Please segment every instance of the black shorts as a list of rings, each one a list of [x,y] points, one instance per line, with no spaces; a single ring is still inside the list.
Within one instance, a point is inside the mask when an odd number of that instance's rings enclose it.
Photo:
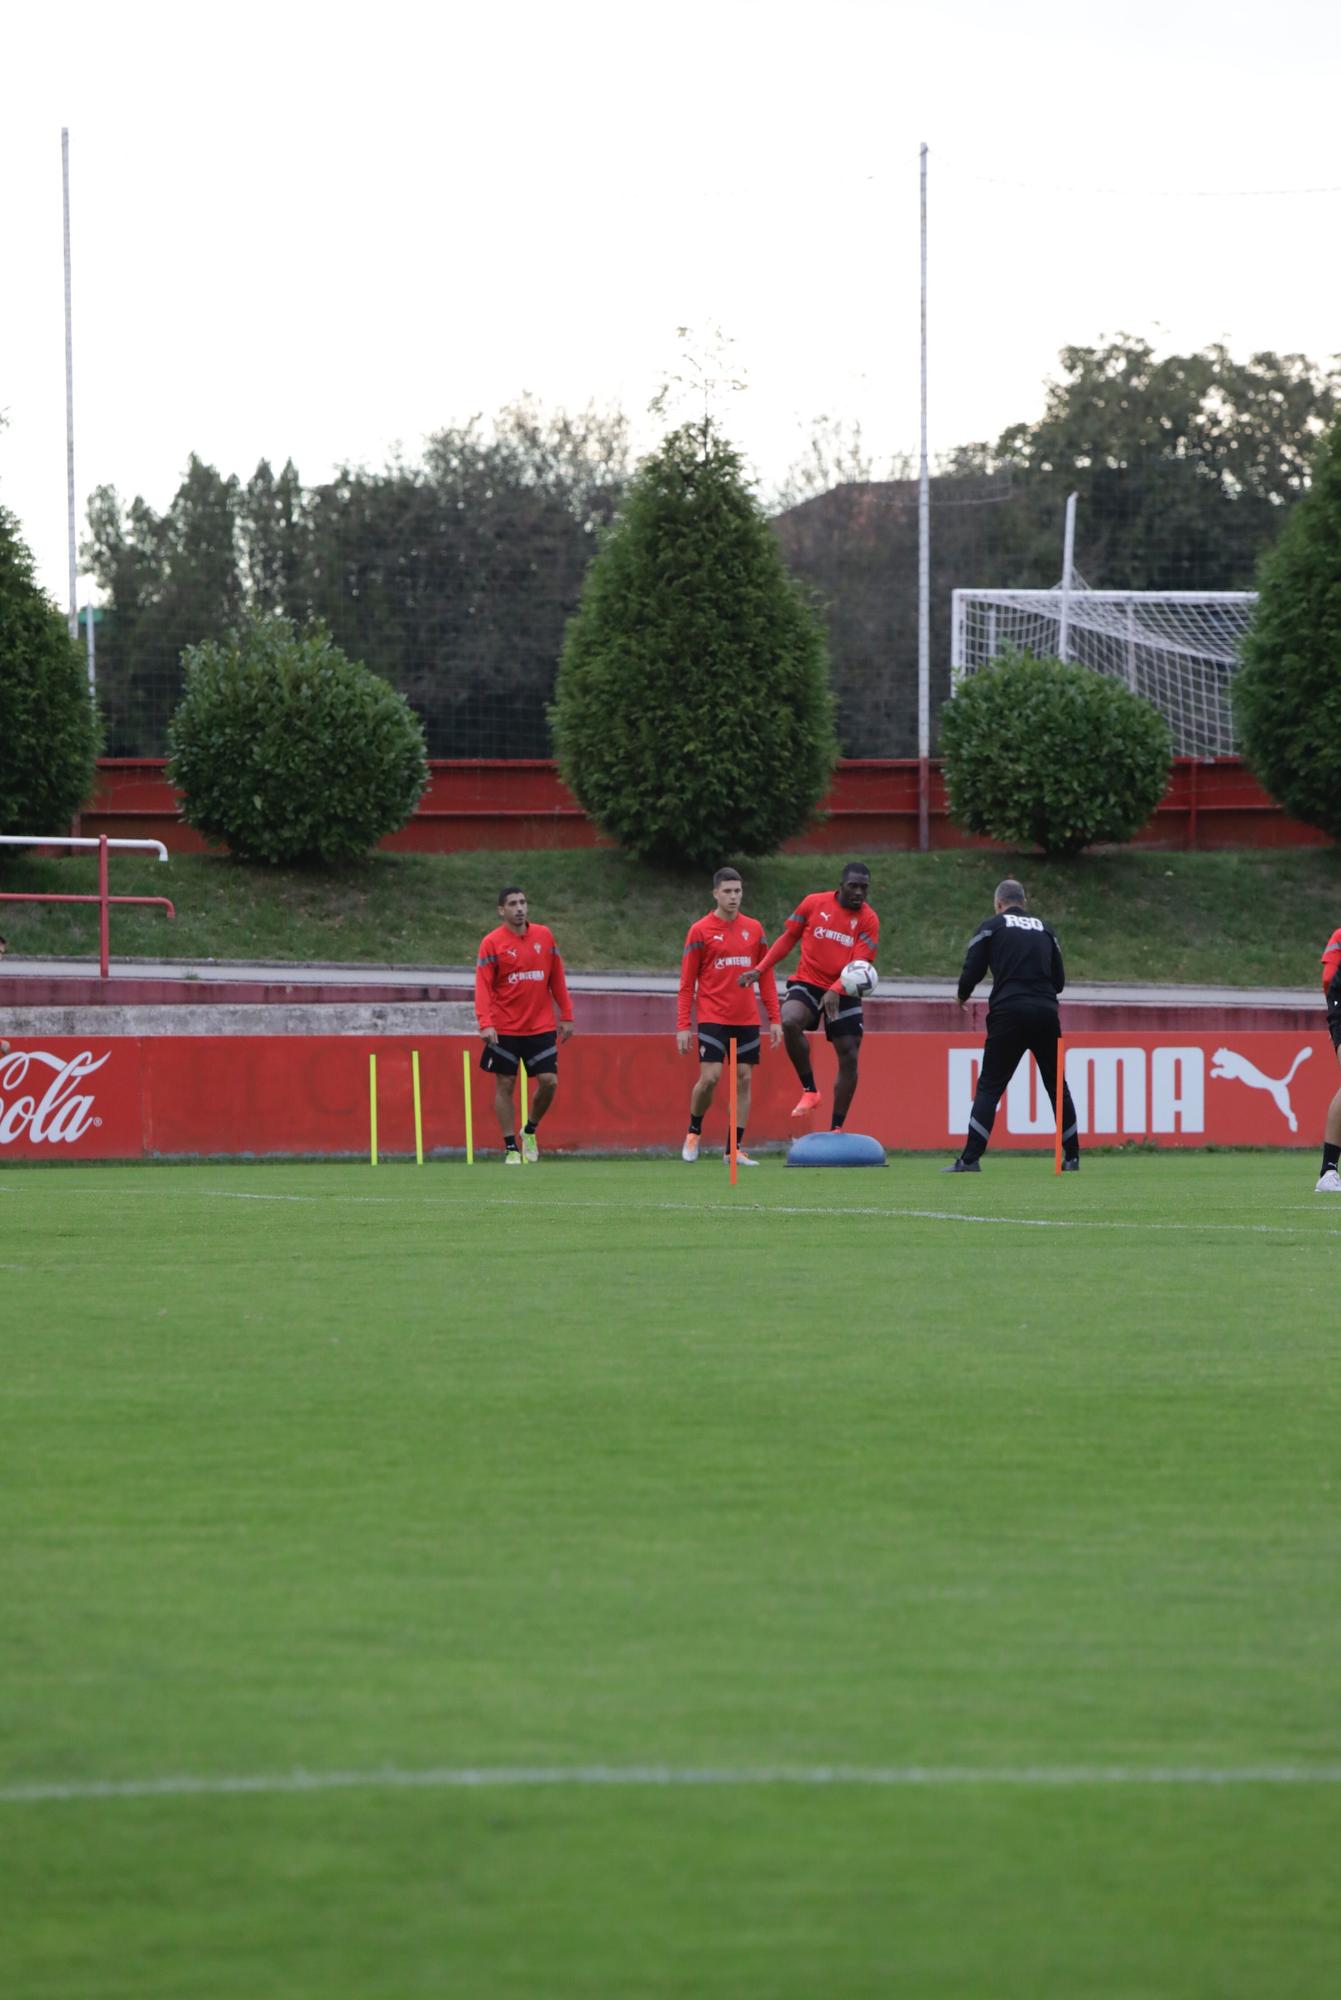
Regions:
[[[1341,1052],[1341,1008],[1334,1010],[1329,1008],[1327,1017],[1330,1036],[1334,1050]]]
[[[756,1065],[760,1062],[761,1032],[758,1025],[726,1024],[699,1022],[697,1032],[699,1057],[703,1063],[720,1063],[728,1060],[728,1043],[735,1041],[738,1064]]]
[[[557,1073],[557,1034],[552,1030],[549,1034],[521,1035],[499,1035],[497,1042],[485,1045],[480,1065],[482,1070],[506,1076],[516,1076],[519,1064],[524,1062],[528,1077]]]
[[[787,983],[785,998],[799,1000],[809,1008],[814,1016],[811,1029],[823,1022],[827,1039],[832,1042],[838,1039],[857,1039],[864,1034],[862,1004],[859,998],[840,993],[840,1007],[836,1017],[832,1020],[823,1013],[824,989],[811,983],[792,980]]]

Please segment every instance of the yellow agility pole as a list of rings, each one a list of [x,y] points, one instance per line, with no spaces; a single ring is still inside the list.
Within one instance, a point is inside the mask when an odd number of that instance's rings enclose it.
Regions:
[[[378,1116],[377,1093],[377,1061],[375,1052],[370,1052],[369,1059],[370,1125],[370,1163],[375,1168],[378,1163]]]
[[[462,1056],[463,1068],[463,1091],[466,1164],[472,1167],[474,1163],[472,1085],[470,1050],[463,1050]]]
[[[411,1055],[413,1104],[416,1152],[416,1162],[418,1166],[423,1167],[423,1142],[419,1055],[418,1050],[412,1050]]]
[[[521,1121],[523,1129],[529,1121],[529,1092],[527,1070],[524,1062],[519,1062],[520,1086]]]

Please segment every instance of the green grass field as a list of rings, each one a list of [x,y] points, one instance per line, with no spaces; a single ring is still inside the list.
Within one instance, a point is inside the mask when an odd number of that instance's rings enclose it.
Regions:
[[[406,1996],[916,1996],[916,2000],[1324,2000],[1341,1990],[1341,1400],[1335,1304],[1341,1206],[1314,1196],[1312,1155],[1099,1156],[1062,1181],[1044,1158],[990,1158],[980,1179],[941,1179],[925,1158],[849,1176],[761,1167],[730,1190],[719,1163],[552,1163],[506,1175],[500,1166],[81,1168],[0,1173],[5,1428],[0,1590],[0,1988],[9,2000],[406,2000]]]
[[[333,871],[253,868],[222,859],[176,856],[166,866],[134,854],[113,857],[113,893],[169,896],[177,905],[175,922],[156,911],[118,910],[112,924],[113,956],[466,965],[495,919],[497,890],[514,879],[527,887],[535,917],[553,926],[570,969],[678,972],[685,929],[711,900],[705,879],[639,865],[611,849],[562,852],[378,855],[363,864]],[[1020,869],[1036,909],[1059,927],[1072,980],[1207,982],[1239,986],[1313,984],[1324,944],[1341,917],[1341,870],[1336,849],[1173,854],[1120,850],[1060,861],[969,851],[930,854],[870,853],[874,902],[883,923],[879,965],[885,974],[956,976],[972,929],[990,909],[993,886],[1009,867]],[[96,913],[74,906],[0,905],[0,923],[16,957],[97,953]],[[842,856],[794,855],[742,863],[749,908],[773,933],[801,895],[834,880]],[[96,884],[93,858],[38,859],[0,851],[0,888],[38,893],[90,891]]]

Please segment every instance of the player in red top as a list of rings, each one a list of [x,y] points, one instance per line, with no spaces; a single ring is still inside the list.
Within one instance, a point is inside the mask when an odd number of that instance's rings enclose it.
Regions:
[[[474,1007],[485,1046],[480,1067],[496,1075],[495,1107],[504,1140],[506,1166],[539,1162],[536,1128],[552,1103],[557,1086],[557,1047],[573,1033],[572,1009],[560,954],[548,927],[529,921],[526,893],[519,886],[508,885],[499,892],[500,925],[482,939],[477,958]],[[518,1149],[514,1103],[515,1085],[521,1061],[535,1089]]]
[[[758,921],[742,913],[743,881],[735,868],[722,867],[713,876],[714,910],[691,926],[685,939],[677,1012],[677,1046],[681,1055],[691,1053],[691,1011],[696,999],[699,1076],[691,1094],[689,1128],[682,1147],[682,1160],[693,1162],[699,1157],[702,1122],[712,1101],[731,1042],[735,1041],[739,1068],[736,1141],[738,1165],[758,1164],[741,1148],[751,1100],[751,1068],[759,1062],[761,1038],[757,998],[741,990],[740,969],[760,966],[767,948],[767,939]],[[770,969],[760,979],[760,993],[769,1021],[770,1042],[775,1048],[783,1038],[775,980]]]
[[[839,1067],[834,1092],[832,1129],[841,1130],[857,1085],[859,1044],[864,1030],[861,999],[844,994],[840,981],[844,967],[854,959],[874,961],[879,934],[879,918],[869,904],[870,873],[865,864],[854,862],[844,866],[838,890],[807,895],[786,922],[777,940],[754,971],[740,974],[741,985],[753,984],[801,941],[801,955],[796,976],[789,980],[780,1018],[787,1050],[803,1088],[791,1116],[802,1117],[820,1103],[805,1035],[824,1021],[826,1037],[834,1048]]]
[[[1332,933],[1322,956],[1322,984],[1327,1007],[1328,1024],[1333,1046],[1341,1062],[1341,928]],[[1341,1088],[1337,1088],[1326,1115],[1321,1174],[1315,1192],[1341,1193],[1341,1172],[1337,1169],[1341,1158]]]

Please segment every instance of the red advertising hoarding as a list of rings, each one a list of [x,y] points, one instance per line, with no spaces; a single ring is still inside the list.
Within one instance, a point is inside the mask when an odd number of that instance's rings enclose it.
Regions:
[[[194,1157],[359,1156],[369,1145],[369,1053],[378,1055],[379,1142],[385,1154],[413,1152],[410,1039],[351,1036],[16,1038],[0,1060],[0,1162]],[[1086,1032],[1068,1042],[1067,1073],[1077,1103],[1082,1141],[1091,1144],[1300,1146],[1320,1140],[1326,1107],[1337,1084],[1337,1064],[1326,1033]],[[697,1060],[678,1056],[671,1035],[578,1035],[562,1049],[560,1092],[543,1132],[548,1150],[678,1149]],[[956,1150],[963,1139],[981,1052],[980,1037],[938,1033],[868,1034],[862,1046],[860,1085],[849,1123],[892,1149]],[[419,1037],[425,1144],[431,1151],[464,1146],[462,1051],[470,1053],[476,1142],[485,1149],[498,1144],[491,1079],[478,1072],[479,1042],[457,1036]],[[1051,1114],[1031,1062],[1021,1067],[997,1117],[994,1148],[1037,1148],[1050,1142]],[[749,1137],[762,1145],[796,1135],[789,1113],[798,1086],[784,1055],[774,1051],[756,1071]],[[827,1100],[834,1062],[824,1047],[816,1049],[817,1076]],[[706,1123],[709,1142],[725,1132],[725,1089]]]

